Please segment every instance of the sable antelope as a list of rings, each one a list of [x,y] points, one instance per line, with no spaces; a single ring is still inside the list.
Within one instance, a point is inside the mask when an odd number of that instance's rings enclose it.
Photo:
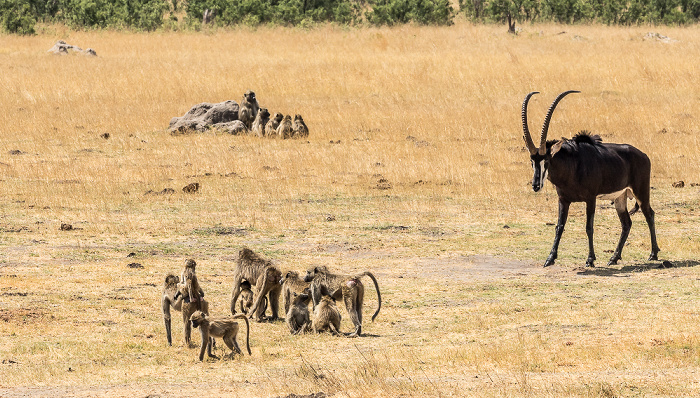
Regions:
[[[659,250],[655,233],[654,212],[650,206],[650,174],[651,164],[647,155],[630,145],[625,144],[603,143],[599,135],[591,135],[585,131],[578,133],[573,139],[547,140],[547,134],[552,115],[557,105],[566,95],[580,92],[572,90],[560,93],[548,109],[542,129],[539,148],[534,145],[528,128],[527,115],[527,104],[531,97],[539,92],[531,92],[525,97],[522,107],[522,118],[524,137],[529,152],[534,173],[532,187],[535,192],[541,189],[547,177],[555,187],[558,195],[558,219],[553,246],[544,266],[553,265],[556,259],[559,243],[566,223],[570,204],[574,202],[586,202],[586,229],[589,245],[589,254],[585,265],[593,268],[596,259],[593,246],[593,226],[596,198],[613,201],[622,225],[622,231],[618,245],[607,265],[617,264],[632,224],[630,215],[641,209],[649,226],[652,250],[649,260],[657,260]],[[627,197],[635,197],[637,202],[631,212],[627,211]]]

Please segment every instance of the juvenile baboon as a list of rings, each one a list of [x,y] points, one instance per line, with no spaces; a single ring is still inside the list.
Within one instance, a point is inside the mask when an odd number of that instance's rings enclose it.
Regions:
[[[279,126],[283,119],[283,115],[280,113],[275,113],[274,117],[270,118],[265,127],[265,136],[270,137],[276,137],[277,135],[277,130]]]
[[[294,118],[293,127],[293,138],[305,138],[309,136],[309,131],[301,115],[297,113]]]
[[[265,127],[268,123],[270,119],[270,114],[267,108],[260,108],[255,119],[252,124],[251,133],[259,137],[264,137],[266,132],[265,131]]]
[[[258,113],[259,107],[257,100],[253,91],[248,90],[243,96],[243,99],[240,105],[239,110],[239,120],[244,123],[249,130]]]
[[[355,329],[349,337],[356,337],[361,335],[362,321],[362,311],[364,295],[364,286],[360,280],[361,277],[368,276],[372,279],[376,289],[378,302],[378,307],[372,318],[373,322],[381,309],[381,296],[377,281],[373,274],[367,271],[355,276],[330,273],[325,266],[316,266],[308,270],[304,280],[311,283],[311,293],[314,306],[314,311],[320,301],[323,293],[326,290],[330,296],[336,300],[343,299],[346,308]]]
[[[295,293],[300,294],[310,287],[310,282],[305,282],[303,278],[299,276],[299,273],[295,271],[288,271],[281,280],[280,282],[282,285],[282,293],[283,303],[285,314],[289,311],[292,300],[292,294]]]
[[[240,305],[241,313],[248,314],[250,309],[253,305],[254,301],[254,295],[251,284],[245,279],[241,284]],[[263,304],[259,311],[258,317],[263,318],[268,305],[267,297],[264,297]]]
[[[184,301],[188,303],[192,302],[196,302],[199,298],[202,291],[199,285],[198,280],[196,274],[196,262],[191,259],[187,259],[185,262],[181,277],[181,284],[184,285],[182,293],[185,294]]]
[[[303,293],[299,294],[293,291],[292,303],[288,311],[287,311],[285,319],[291,334],[305,333],[311,325],[308,307],[311,297],[308,288]]]
[[[217,358],[211,352],[212,338],[221,338],[231,351],[231,357],[233,357],[234,353],[243,354],[236,340],[239,328],[238,323],[233,319],[243,319],[246,324],[246,343],[248,354],[251,355],[249,340],[249,325],[247,317],[241,314],[230,317],[222,317],[212,318],[200,311],[196,311],[191,315],[190,320],[193,328],[200,328],[202,343],[199,355],[199,360],[203,361],[205,351],[208,347],[208,353],[209,357]]]
[[[334,300],[330,295],[323,295],[320,301],[314,311],[314,318],[312,323],[312,327],[315,333],[319,333],[328,329],[329,329],[332,334],[336,336],[340,336],[339,328],[340,328],[341,317]]]
[[[248,248],[244,248],[239,251],[239,254],[234,272],[232,293],[230,307],[232,315],[236,315],[236,302],[241,292],[241,284],[244,279],[250,282],[256,289],[256,293],[253,306],[250,309],[249,317],[255,317],[259,322],[261,319],[259,309],[263,304],[263,298],[267,296],[272,315],[269,320],[273,321],[278,319],[279,303],[279,298],[281,291],[281,272],[270,261],[255,253]]]
[[[285,139],[291,138],[293,133],[291,117],[290,115],[286,115],[280,124],[277,128],[277,134],[278,138]]]
[[[189,346],[191,338],[191,328],[189,318],[194,311],[199,310],[208,314],[208,302],[202,298],[198,302],[183,304],[184,297],[180,289],[183,285],[180,284],[180,277],[169,273],[165,278],[162,300],[162,309],[164,320],[168,345],[172,347],[171,322],[171,308],[177,311],[181,311],[183,318],[183,334],[185,339],[185,343]],[[200,296],[203,296],[203,292],[200,290]]]

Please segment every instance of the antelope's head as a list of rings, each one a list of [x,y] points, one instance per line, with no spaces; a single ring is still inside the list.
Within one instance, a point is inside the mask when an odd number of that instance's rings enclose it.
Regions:
[[[530,92],[525,98],[522,107],[523,138],[530,153],[531,163],[534,173],[532,183],[533,190],[537,192],[543,187],[547,174],[551,158],[551,153],[547,146],[547,134],[552,115],[558,103],[567,95],[571,93],[578,93],[581,91],[570,90],[559,94],[549,108],[543,124],[542,129],[539,148],[535,146],[529,131],[527,117],[527,106],[530,99],[533,95],[538,94],[538,92]]]

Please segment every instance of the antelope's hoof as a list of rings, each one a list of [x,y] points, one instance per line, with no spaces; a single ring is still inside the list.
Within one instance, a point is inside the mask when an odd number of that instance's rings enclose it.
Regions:
[[[649,256],[648,261],[650,261],[654,260],[658,261],[658,255],[657,253],[653,253]]]
[[[591,268],[595,267],[594,262],[594,260],[592,259],[588,259],[586,263],[586,267],[591,267]]]
[[[613,256],[609,261],[607,265],[609,266],[613,265],[617,265],[619,259],[620,261],[621,257],[617,256]]]
[[[547,267],[554,264],[555,262],[555,258],[549,257],[545,262],[543,266],[543,267]]]

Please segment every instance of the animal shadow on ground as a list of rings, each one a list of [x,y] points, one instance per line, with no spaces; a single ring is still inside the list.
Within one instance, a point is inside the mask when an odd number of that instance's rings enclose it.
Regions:
[[[680,268],[685,267],[694,267],[700,265],[700,261],[696,260],[685,260],[683,261],[676,261],[672,262],[668,261],[662,261],[662,263],[652,262],[647,262],[643,264],[637,265],[624,266],[620,269],[612,268],[587,268],[584,270],[577,273],[579,275],[614,276],[617,277],[623,276],[624,277],[629,276],[630,273],[643,272],[655,269]]]

